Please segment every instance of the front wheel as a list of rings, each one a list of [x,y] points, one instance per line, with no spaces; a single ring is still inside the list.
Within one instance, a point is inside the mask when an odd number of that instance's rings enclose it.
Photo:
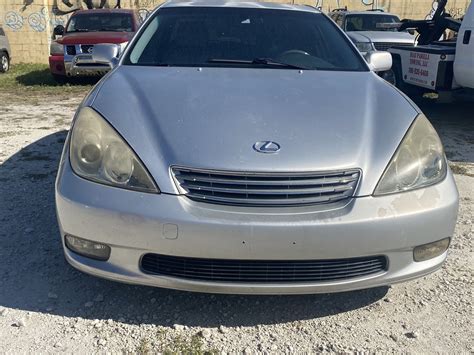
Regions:
[[[2,52],[1,54],[0,52],[0,72],[3,73],[7,72],[9,70],[10,66],[10,61],[8,56],[6,53]]]

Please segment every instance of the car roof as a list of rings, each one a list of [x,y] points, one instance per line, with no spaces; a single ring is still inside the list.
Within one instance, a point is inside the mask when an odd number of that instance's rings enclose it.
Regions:
[[[332,14],[336,13],[340,13],[348,15],[354,15],[352,14],[359,15],[381,15],[398,16],[394,14],[382,11],[378,11],[374,10],[374,11],[369,10],[367,11],[335,11],[331,12]]]
[[[313,7],[308,5],[301,5],[278,3],[238,0],[170,0],[162,5],[162,8],[183,7],[218,7],[241,8],[257,8],[264,9],[287,10],[311,12],[320,13],[320,11]]]
[[[132,14],[136,11],[132,9],[86,9],[84,10],[78,10],[74,12],[74,16],[76,14],[98,13],[125,13]]]

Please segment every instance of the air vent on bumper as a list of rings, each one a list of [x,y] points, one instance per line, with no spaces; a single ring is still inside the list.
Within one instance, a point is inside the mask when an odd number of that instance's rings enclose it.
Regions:
[[[269,260],[243,260],[207,259],[160,255],[151,253],[143,256],[141,260],[141,268],[145,273],[178,278],[214,282],[273,283],[326,282],[347,280],[347,279],[364,277],[383,272],[387,270],[387,259],[383,256],[375,256],[343,259],[279,261]]]

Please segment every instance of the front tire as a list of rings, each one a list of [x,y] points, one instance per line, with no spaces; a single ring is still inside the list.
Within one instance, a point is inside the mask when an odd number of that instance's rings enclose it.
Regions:
[[[10,68],[10,60],[8,54],[4,52],[1,52],[0,55],[0,72],[2,73],[6,73]]]

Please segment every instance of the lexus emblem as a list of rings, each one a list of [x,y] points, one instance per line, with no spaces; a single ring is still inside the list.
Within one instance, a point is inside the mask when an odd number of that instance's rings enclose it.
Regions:
[[[281,147],[278,143],[271,141],[259,141],[254,144],[253,147],[254,150],[260,153],[263,153],[270,154],[279,152]]]

